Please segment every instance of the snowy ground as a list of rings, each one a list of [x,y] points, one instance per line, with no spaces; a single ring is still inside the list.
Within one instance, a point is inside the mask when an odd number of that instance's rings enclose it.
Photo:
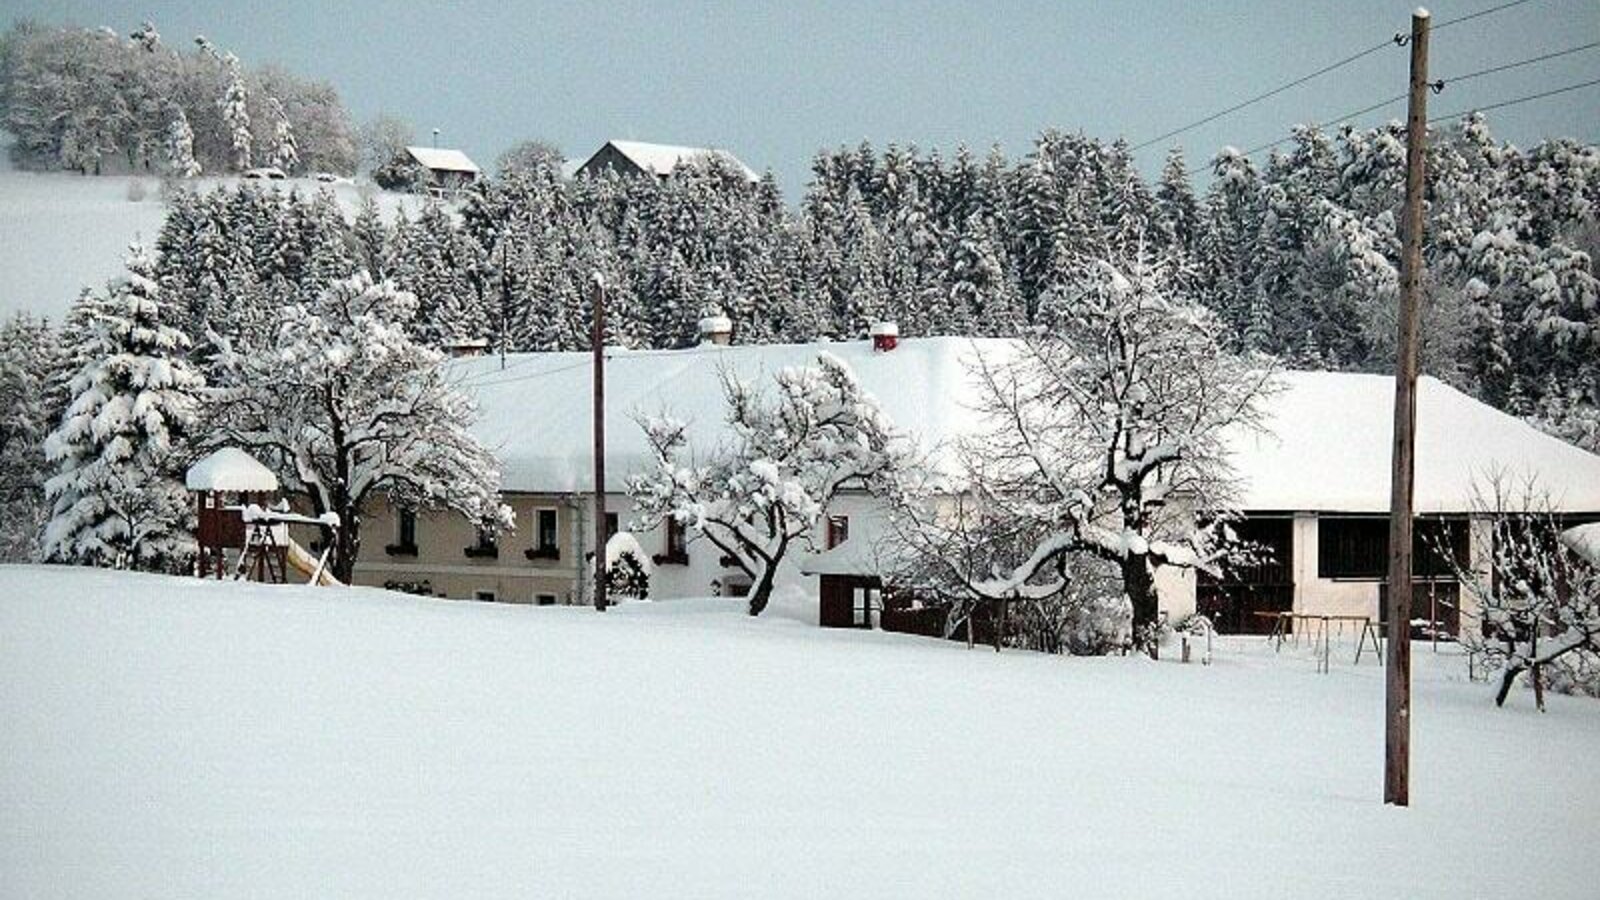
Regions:
[[[0,317],[15,311],[28,311],[59,322],[83,287],[102,288],[107,279],[121,272],[127,245],[136,238],[153,244],[167,213],[159,177],[115,176],[90,177],[72,173],[37,173],[12,170],[0,139]],[[352,214],[361,200],[362,189],[351,183],[330,185],[345,209]],[[390,215],[403,204],[416,205],[417,198],[377,191],[383,213]],[[264,184],[311,193],[326,185],[311,179],[302,178]],[[191,186],[208,191],[224,182],[235,183],[237,179],[198,178]],[[130,190],[136,183],[144,194],[143,200],[130,200]]]
[[[1543,716],[1524,694],[1495,711],[1487,687],[1463,680],[1459,657],[1439,657],[1418,644],[1413,809],[1380,805],[1382,670],[1340,657],[1326,676],[1304,654],[1243,640],[1224,648],[1215,666],[1001,654],[906,636],[821,631],[784,618],[748,619],[733,600],[640,605],[611,613],[419,600],[367,590],[248,587],[77,570],[0,567],[0,897],[700,897],[1096,896],[1365,897],[1600,897],[1600,865],[1592,847],[1600,809],[1600,703],[1556,696]]]

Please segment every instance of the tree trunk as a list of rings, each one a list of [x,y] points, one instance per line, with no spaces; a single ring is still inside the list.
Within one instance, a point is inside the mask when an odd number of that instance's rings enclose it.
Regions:
[[[757,617],[767,606],[772,592],[777,566],[776,562],[765,565],[760,576],[752,588],[749,598],[749,615]]]
[[[334,544],[330,562],[330,567],[333,577],[345,584],[350,584],[359,547],[359,528],[356,516],[353,510],[340,510],[341,519],[339,527],[334,534]]]
[[[1497,707],[1503,706],[1518,675],[1524,670],[1520,667],[1508,666],[1503,675],[1502,682],[1495,699]]]
[[[1146,554],[1130,554],[1121,561],[1121,568],[1124,591],[1132,606],[1132,622],[1135,633],[1156,623],[1158,613],[1153,574]]]

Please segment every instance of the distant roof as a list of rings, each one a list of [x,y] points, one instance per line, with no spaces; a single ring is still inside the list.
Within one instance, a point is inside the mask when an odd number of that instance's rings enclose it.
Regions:
[[[464,152],[455,149],[408,146],[406,150],[419,164],[431,170],[442,171],[466,172],[478,174],[482,171]]]
[[[750,181],[759,180],[759,176],[729,151],[721,149],[681,146],[622,140],[612,140],[607,143],[642,169],[663,176],[670,176],[677,166],[685,162],[713,157],[718,157],[743,172]]]
[[[1013,356],[1019,344],[1008,339],[904,338],[892,352],[875,352],[870,341],[721,346],[709,344],[682,350],[609,350],[606,379],[609,488],[622,491],[626,477],[654,465],[635,415],[669,414],[690,422],[688,436],[695,447],[709,447],[726,438],[721,378],[724,367],[748,380],[766,381],[783,368],[814,364],[817,354],[825,351],[849,363],[864,390],[883,401],[887,414],[939,462],[959,438],[978,433],[987,423],[976,410],[982,396],[967,366],[978,357],[993,361]],[[1385,512],[1389,504],[1393,382],[1389,376],[1328,372],[1289,372],[1282,376],[1282,390],[1265,402],[1265,416],[1272,434],[1231,434],[1232,462],[1241,481],[1240,508],[1261,511]],[[1497,471],[1538,478],[1559,511],[1600,512],[1600,457],[1565,443],[1427,376],[1419,381],[1416,504],[1420,512],[1466,512],[1473,508],[1474,490]],[[452,359],[453,371],[479,401],[484,417],[475,430],[502,462],[507,491],[556,492],[588,491],[591,468],[591,357],[586,353],[510,354],[503,372],[498,357]],[[528,428],[528,409],[539,410],[539,428]]]
[[[274,493],[279,489],[278,479],[273,472],[246,452],[235,447],[224,447],[201,459],[188,469],[185,479],[186,488],[191,491],[257,492]]]

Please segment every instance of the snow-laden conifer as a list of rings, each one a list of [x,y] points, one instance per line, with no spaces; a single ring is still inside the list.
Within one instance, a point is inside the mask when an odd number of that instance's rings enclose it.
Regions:
[[[86,306],[74,319],[86,328],[74,336],[72,355],[82,363],[69,382],[71,400],[59,425],[45,441],[45,451],[57,470],[45,485],[53,513],[43,535],[42,552],[47,560],[127,568],[179,569],[193,552],[193,539],[188,526],[188,498],[179,480],[204,380],[185,361],[189,338],[174,326],[154,277],[154,265],[141,245],[130,248],[126,274],[112,281],[106,293],[85,295]]]

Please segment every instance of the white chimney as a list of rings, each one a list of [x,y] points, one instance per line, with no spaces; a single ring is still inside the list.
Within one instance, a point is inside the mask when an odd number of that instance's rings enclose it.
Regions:
[[[875,352],[890,352],[896,348],[898,340],[898,325],[893,322],[876,322],[869,328]]]
[[[719,313],[701,318],[698,324],[702,344],[730,345],[733,326],[731,320],[725,315]]]

